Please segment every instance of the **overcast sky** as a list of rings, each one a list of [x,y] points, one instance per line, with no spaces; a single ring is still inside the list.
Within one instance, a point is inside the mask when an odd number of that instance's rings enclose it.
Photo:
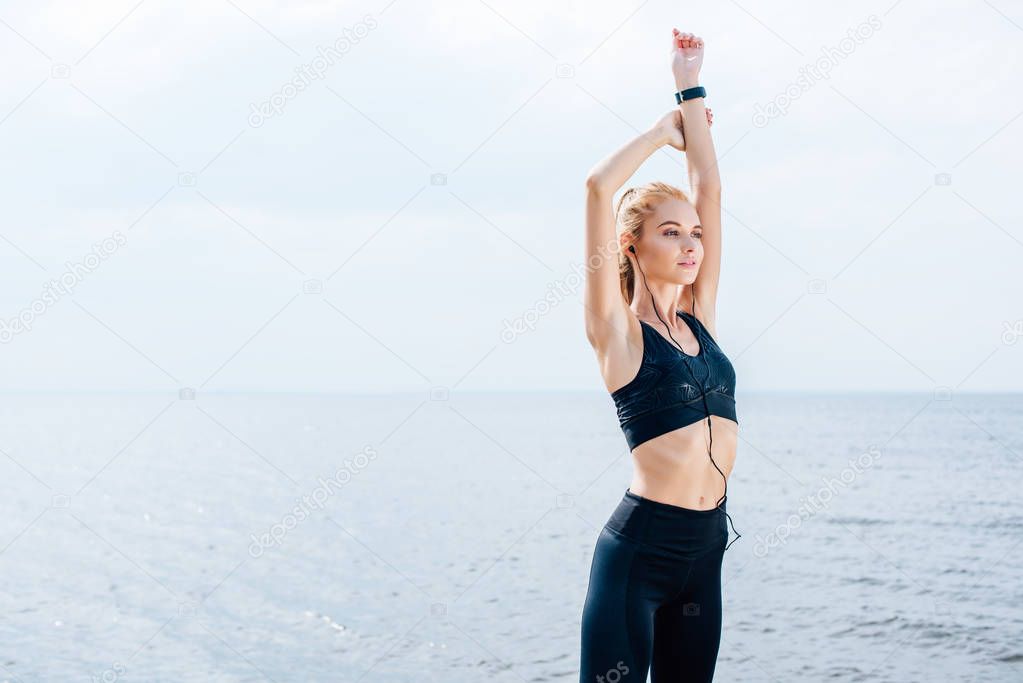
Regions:
[[[1023,128],[1019,71],[1023,8],[1010,2],[921,3],[704,2],[326,2],[106,0],[87,3],[5,3],[0,10],[0,135],[3,211],[0,232],[0,367],[6,390],[412,391],[444,386],[467,390],[604,390],[593,353],[584,336],[578,268],[583,259],[583,182],[588,168],[675,105],[667,51],[672,26],[701,35],[707,44],[703,74],[723,180],[725,248],[718,306],[719,341],[736,366],[739,390],[1018,391],[1023,373],[1023,243],[1019,186]],[[646,163],[632,181],[665,180],[687,188],[684,158],[667,147]],[[507,333],[516,321],[529,323],[525,332]]]

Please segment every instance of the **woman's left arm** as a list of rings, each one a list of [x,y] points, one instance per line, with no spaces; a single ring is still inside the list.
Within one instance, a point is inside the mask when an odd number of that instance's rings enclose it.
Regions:
[[[722,251],[721,211],[721,183],[704,98],[692,98],[678,105],[682,113],[688,170],[693,203],[700,219],[702,230],[703,259],[693,286],[699,317],[716,339],[715,313]],[[703,59],[704,45],[702,38],[689,33],[682,33],[674,29],[672,40],[672,69],[677,90],[682,90],[699,85],[699,74]],[[694,296],[688,287],[681,287],[679,303],[688,306]]]

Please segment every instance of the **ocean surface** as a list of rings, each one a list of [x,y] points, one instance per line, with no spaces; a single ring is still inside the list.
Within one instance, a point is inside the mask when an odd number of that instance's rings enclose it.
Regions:
[[[0,681],[507,681],[576,682],[582,605],[596,536],[631,480],[631,459],[607,394],[453,394],[381,396],[292,394],[0,394],[0,476],[5,484],[0,521]],[[1023,406],[1020,395],[756,395],[739,395],[740,447],[729,489],[729,512],[741,536],[724,555],[724,634],[716,681],[1020,682],[1023,678]]]

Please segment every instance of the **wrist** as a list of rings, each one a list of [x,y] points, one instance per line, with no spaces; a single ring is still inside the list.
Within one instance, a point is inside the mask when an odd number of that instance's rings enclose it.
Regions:
[[[699,86],[699,81],[698,77],[692,77],[680,78],[676,77],[675,81],[676,85],[676,89],[680,91],[689,88]]]
[[[670,139],[666,131],[660,126],[656,126],[649,129],[642,136],[647,142],[656,148],[659,148],[667,144],[668,140]]]

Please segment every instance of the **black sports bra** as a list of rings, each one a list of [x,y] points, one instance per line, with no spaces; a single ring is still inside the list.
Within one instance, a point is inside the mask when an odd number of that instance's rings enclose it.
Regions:
[[[640,444],[662,434],[694,423],[707,417],[700,389],[693,385],[694,374],[705,394],[708,413],[736,421],[735,393],[736,377],[732,364],[697,318],[684,311],[677,311],[699,340],[700,351],[695,357],[686,354],[644,321],[640,321],[643,334],[643,359],[636,376],[629,383],[610,394],[617,408],[618,418],[630,449],[634,450]]]

